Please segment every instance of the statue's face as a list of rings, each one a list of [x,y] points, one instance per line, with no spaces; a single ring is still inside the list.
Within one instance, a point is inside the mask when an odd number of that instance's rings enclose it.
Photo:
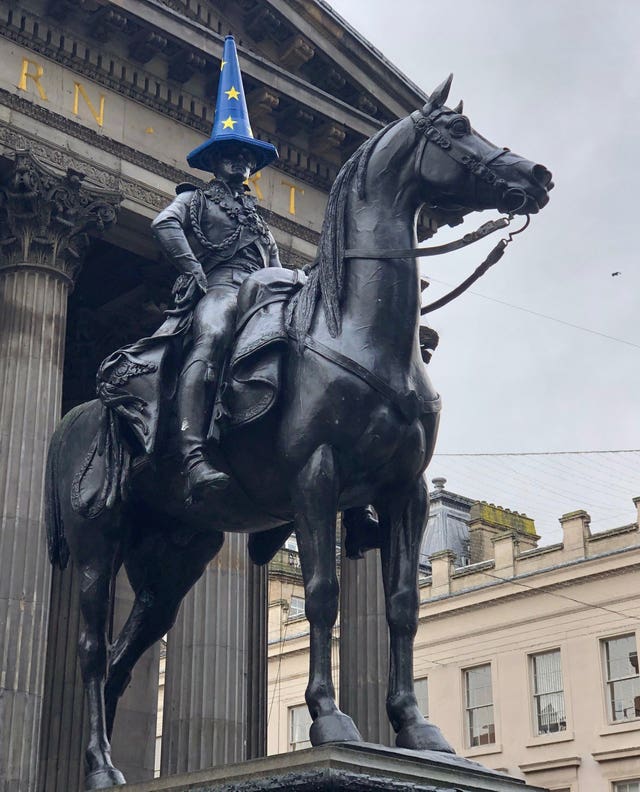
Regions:
[[[217,178],[223,181],[234,184],[241,184],[246,181],[249,177],[256,164],[255,157],[249,148],[243,147],[224,148],[218,155],[214,164],[214,172]]]

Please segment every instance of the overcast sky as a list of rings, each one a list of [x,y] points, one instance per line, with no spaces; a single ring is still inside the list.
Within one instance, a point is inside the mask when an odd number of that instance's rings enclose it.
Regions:
[[[442,340],[429,369],[444,403],[438,448],[439,453],[640,449],[640,275],[638,270],[640,162],[640,3],[635,0],[582,0],[458,0],[454,3],[419,0],[329,0],[333,8],[427,93],[453,71],[450,107],[462,97],[473,126],[486,137],[550,168],[556,185],[547,208],[532,218],[531,228],[511,245],[505,257],[469,293],[429,317]],[[554,517],[579,506],[591,511],[597,530],[632,521],[636,515],[629,496],[640,495],[640,454],[575,457],[434,458],[428,475],[446,475],[449,489],[535,514],[545,539],[557,540]],[[427,293],[429,301],[468,276],[496,241],[423,263],[423,272],[434,279]],[[502,301],[619,339],[612,340],[485,299]],[[467,231],[489,216],[474,215],[464,223]]]

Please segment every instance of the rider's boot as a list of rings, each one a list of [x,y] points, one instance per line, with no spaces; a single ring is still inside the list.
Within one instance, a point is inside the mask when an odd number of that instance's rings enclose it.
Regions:
[[[211,381],[209,364],[203,360],[193,360],[181,374],[178,390],[177,400],[179,427],[179,442],[183,463],[183,473],[186,484],[185,496],[188,503],[202,499],[207,490],[222,490],[229,484],[229,476],[213,467],[205,456],[205,440],[215,397],[215,382]]]

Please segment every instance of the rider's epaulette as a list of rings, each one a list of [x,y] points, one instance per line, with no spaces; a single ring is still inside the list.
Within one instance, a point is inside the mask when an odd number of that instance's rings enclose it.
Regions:
[[[192,192],[196,190],[197,186],[191,183],[187,182],[183,182],[179,184],[175,187],[176,196],[182,193],[187,192]]]

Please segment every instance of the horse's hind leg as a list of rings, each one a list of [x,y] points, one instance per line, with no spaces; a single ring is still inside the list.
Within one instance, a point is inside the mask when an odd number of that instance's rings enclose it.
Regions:
[[[130,680],[132,670],[143,653],[170,630],[175,621],[181,601],[201,575],[209,561],[219,552],[225,537],[221,532],[198,533],[185,545],[180,545],[168,540],[167,535],[154,532],[153,537],[140,539],[125,550],[124,562],[129,579],[136,596],[130,615],[112,646],[105,695],[107,733],[111,738],[118,700],[125,690]]]
[[[85,780],[87,789],[102,789],[125,783],[124,776],[112,765],[110,744],[107,736],[104,697],[104,687],[107,668],[107,643],[106,632],[109,606],[111,581],[114,572],[113,557],[106,553],[101,560],[77,564],[80,581],[80,605],[84,626],[79,639],[78,654],[88,703],[90,738],[85,755],[87,775]]]
[[[340,712],[336,704],[331,667],[331,633],[337,617],[339,589],[336,570],[336,524],[338,486],[333,453],[328,446],[320,446],[296,478],[292,493],[295,510],[295,527],[305,588],[305,612],[310,624],[310,674],[305,696],[313,722],[309,733],[313,746],[330,742],[358,741],[362,739],[351,718]]]
[[[421,476],[406,495],[380,508],[382,543],[381,554],[387,618],[390,635],[390,660],[387,710],[390,721],[397,734],[396,743],[398,747],[446,752],[454,752],[437,727],[426,720],[419,710],[415,696],[413,678],[413,645],[417,629],[419,608],[418,573],[420,546],[428,512],[428,493],[425,481]]]

